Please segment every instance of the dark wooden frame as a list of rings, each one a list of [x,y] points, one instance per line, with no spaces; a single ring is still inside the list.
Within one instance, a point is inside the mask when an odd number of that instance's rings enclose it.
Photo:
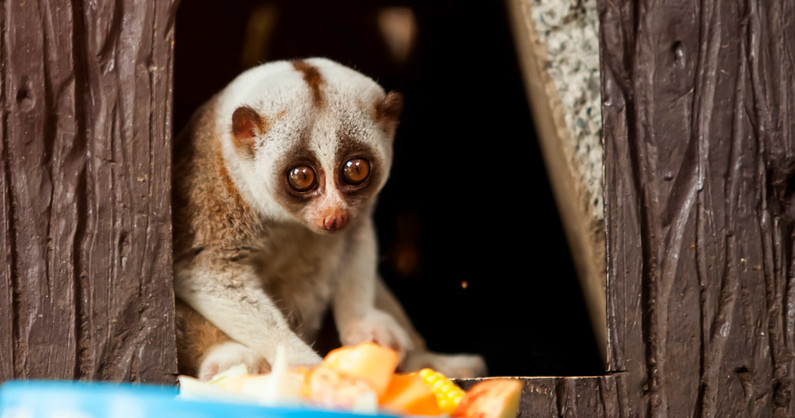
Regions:
[[[795,416],[795,293],[793,243],[795,148],[795,4],[787,0],[772,0],[763,4],[746,0],[661,1],[599,0],[603,105],[607,262],[607,375],[590,377],[525,378],[521,416]],[[1,11],[2,129],[0,133],[0,252],[4,257],[0,280],[0,379],[50,377],[173,383],[177,365],[174,345],[170,222],[171,98],[175,1],[75,2],[6,2]]]
[[[795,3],[783,1],[766,2],[706,0],[697,5],[690,2],[600,2],[608,276],[608,371],[624,372],[617,380],[623,415],[795,416],[792,392],[795,367],[795,284],[793,280],[793,214],[792,178],[795,171],[795,81],[794,74]]]
[[[170,193],[173,26],[176,3],[170,0],[132,2],[26,1],[5,2],[0,10],[2,79],[2,129],[0,133],[0,255],[5,258],[0,268],[0,379],[37,378],[119,380],[162,382],[173,381],[176,370],[173,312]]]

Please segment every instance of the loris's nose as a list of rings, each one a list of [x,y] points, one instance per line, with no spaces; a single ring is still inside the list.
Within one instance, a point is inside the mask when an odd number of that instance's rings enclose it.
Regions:
[[[330,232],[334,232],[343,228],[347,225],[348,219],[348,214],[342,210],[337,210],[339,211],[334,211],[322,217],[322,228]]]

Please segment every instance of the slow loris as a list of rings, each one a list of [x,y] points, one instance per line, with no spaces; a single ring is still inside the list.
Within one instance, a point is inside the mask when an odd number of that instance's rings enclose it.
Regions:
[[[376,196],[386,182],[392,161],[392,143],[402,105],[400,93],[386,92],[370,78],[328,59],[313,59],[267,63],[246,71],[198,110],[176,140],[174,179],[175,290],[177,297],[177,337],[180,371],[204,379],[242,362],[253,372],[267,371],[279,345],[285,345],[289,366],[312,365],[322,360],[309,344],[318,332],[327,309],[331,309],[341,342],[347,346],[370,340],[400,351],[403,371],[432,367],[452,377],[485,375],[485,362],[477,355],[445,355],[428,352],[401,307],[378,277],[376,241],[372,218]]]

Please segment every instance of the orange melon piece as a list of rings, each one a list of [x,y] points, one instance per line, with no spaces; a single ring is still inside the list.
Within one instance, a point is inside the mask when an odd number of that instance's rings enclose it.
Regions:
[[[522,389],[522,383],[514,379],[499,378],[486,380],[477,383],[468,390],[458,406],[453,413],[451,417],[460,418],[516,418],[518,411]]]
[[[368,383],[375,391],[379,398],[384,394],[398,364],[399,358],[396,351],[369,342],[353,346],[342,347],[329,352],[323,361],[323,365],[331,369]]]
[[[414,372],[409,374],[394,374],[386,391],[379,401],[381,407],[386,410],[399,414],[440,416],[442,412],[439,408],[436,397],[431,388],[424,381],[424,379]]]

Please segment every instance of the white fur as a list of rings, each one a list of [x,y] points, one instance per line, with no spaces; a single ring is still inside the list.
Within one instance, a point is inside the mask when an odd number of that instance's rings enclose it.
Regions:
[[[358,140],[363,140],[377,152],[386,165],[381,168],[385,174],[390,171],[392,158],[392,136],[385,133],[373,120],[371,112],[373,104],[386,96],[383,89],[370,78],[332,61],[322,58],[313,58],[305,61],[318,69],[323,79],[324,107],[315,108],[311,92],[299,71],[295,70],[291,63],[282,61],[265,64],[251,69],[238,76],[220,95],[216,124],[222,143],[224,156],[233,181],[247,202],[251,203],[263,216],[276,220],[296,220],[294,216],[285,210],[270,198],[276,188],[282,185],[271,182],[263,184],[263,179],[274,179],[274,156],[283,154],[306,136],[309,140],[309,147],[319,159],[324,170],[329,174],[335,171],[336,132],[343,120],[350,125]],[[253,160],[239,159],[231,133],[232,113],[243,104],[249,106],[269,121],[269,128],[265,134],[255,139],[256,156]],[[264,185],[270,193],[258,192]],[[384,175],[378,188],[382,188],[386,180]],[[327,181],[333,181],[332,176],[327,176]]]
[[[251,349],[239,343],[233,341],[229,341],[213,347],[204,355],[200,362],[200,367],[196,376],[201,380],[209,380],[218,373],[243,363],[249,373],[256,374],[269,371],[269,366],[262,355]]]
[[[317,364],[321,358],[303,341],[293,332],[277,307],[259,285],[260,282],[252,267],[244,266],[236,270],[215,272],[209,271],[200,265],[190,269],[177,269],[175,280],[175,293],[198,312],[207,318],[233,339],[257,351],[270,363],[275,359],[278,346],[282,344],[288,348],[288,363],[292,366]],[[215,357],[223,363],[227,357],[236,357],[237,353],[228,356],[223,352]]]

